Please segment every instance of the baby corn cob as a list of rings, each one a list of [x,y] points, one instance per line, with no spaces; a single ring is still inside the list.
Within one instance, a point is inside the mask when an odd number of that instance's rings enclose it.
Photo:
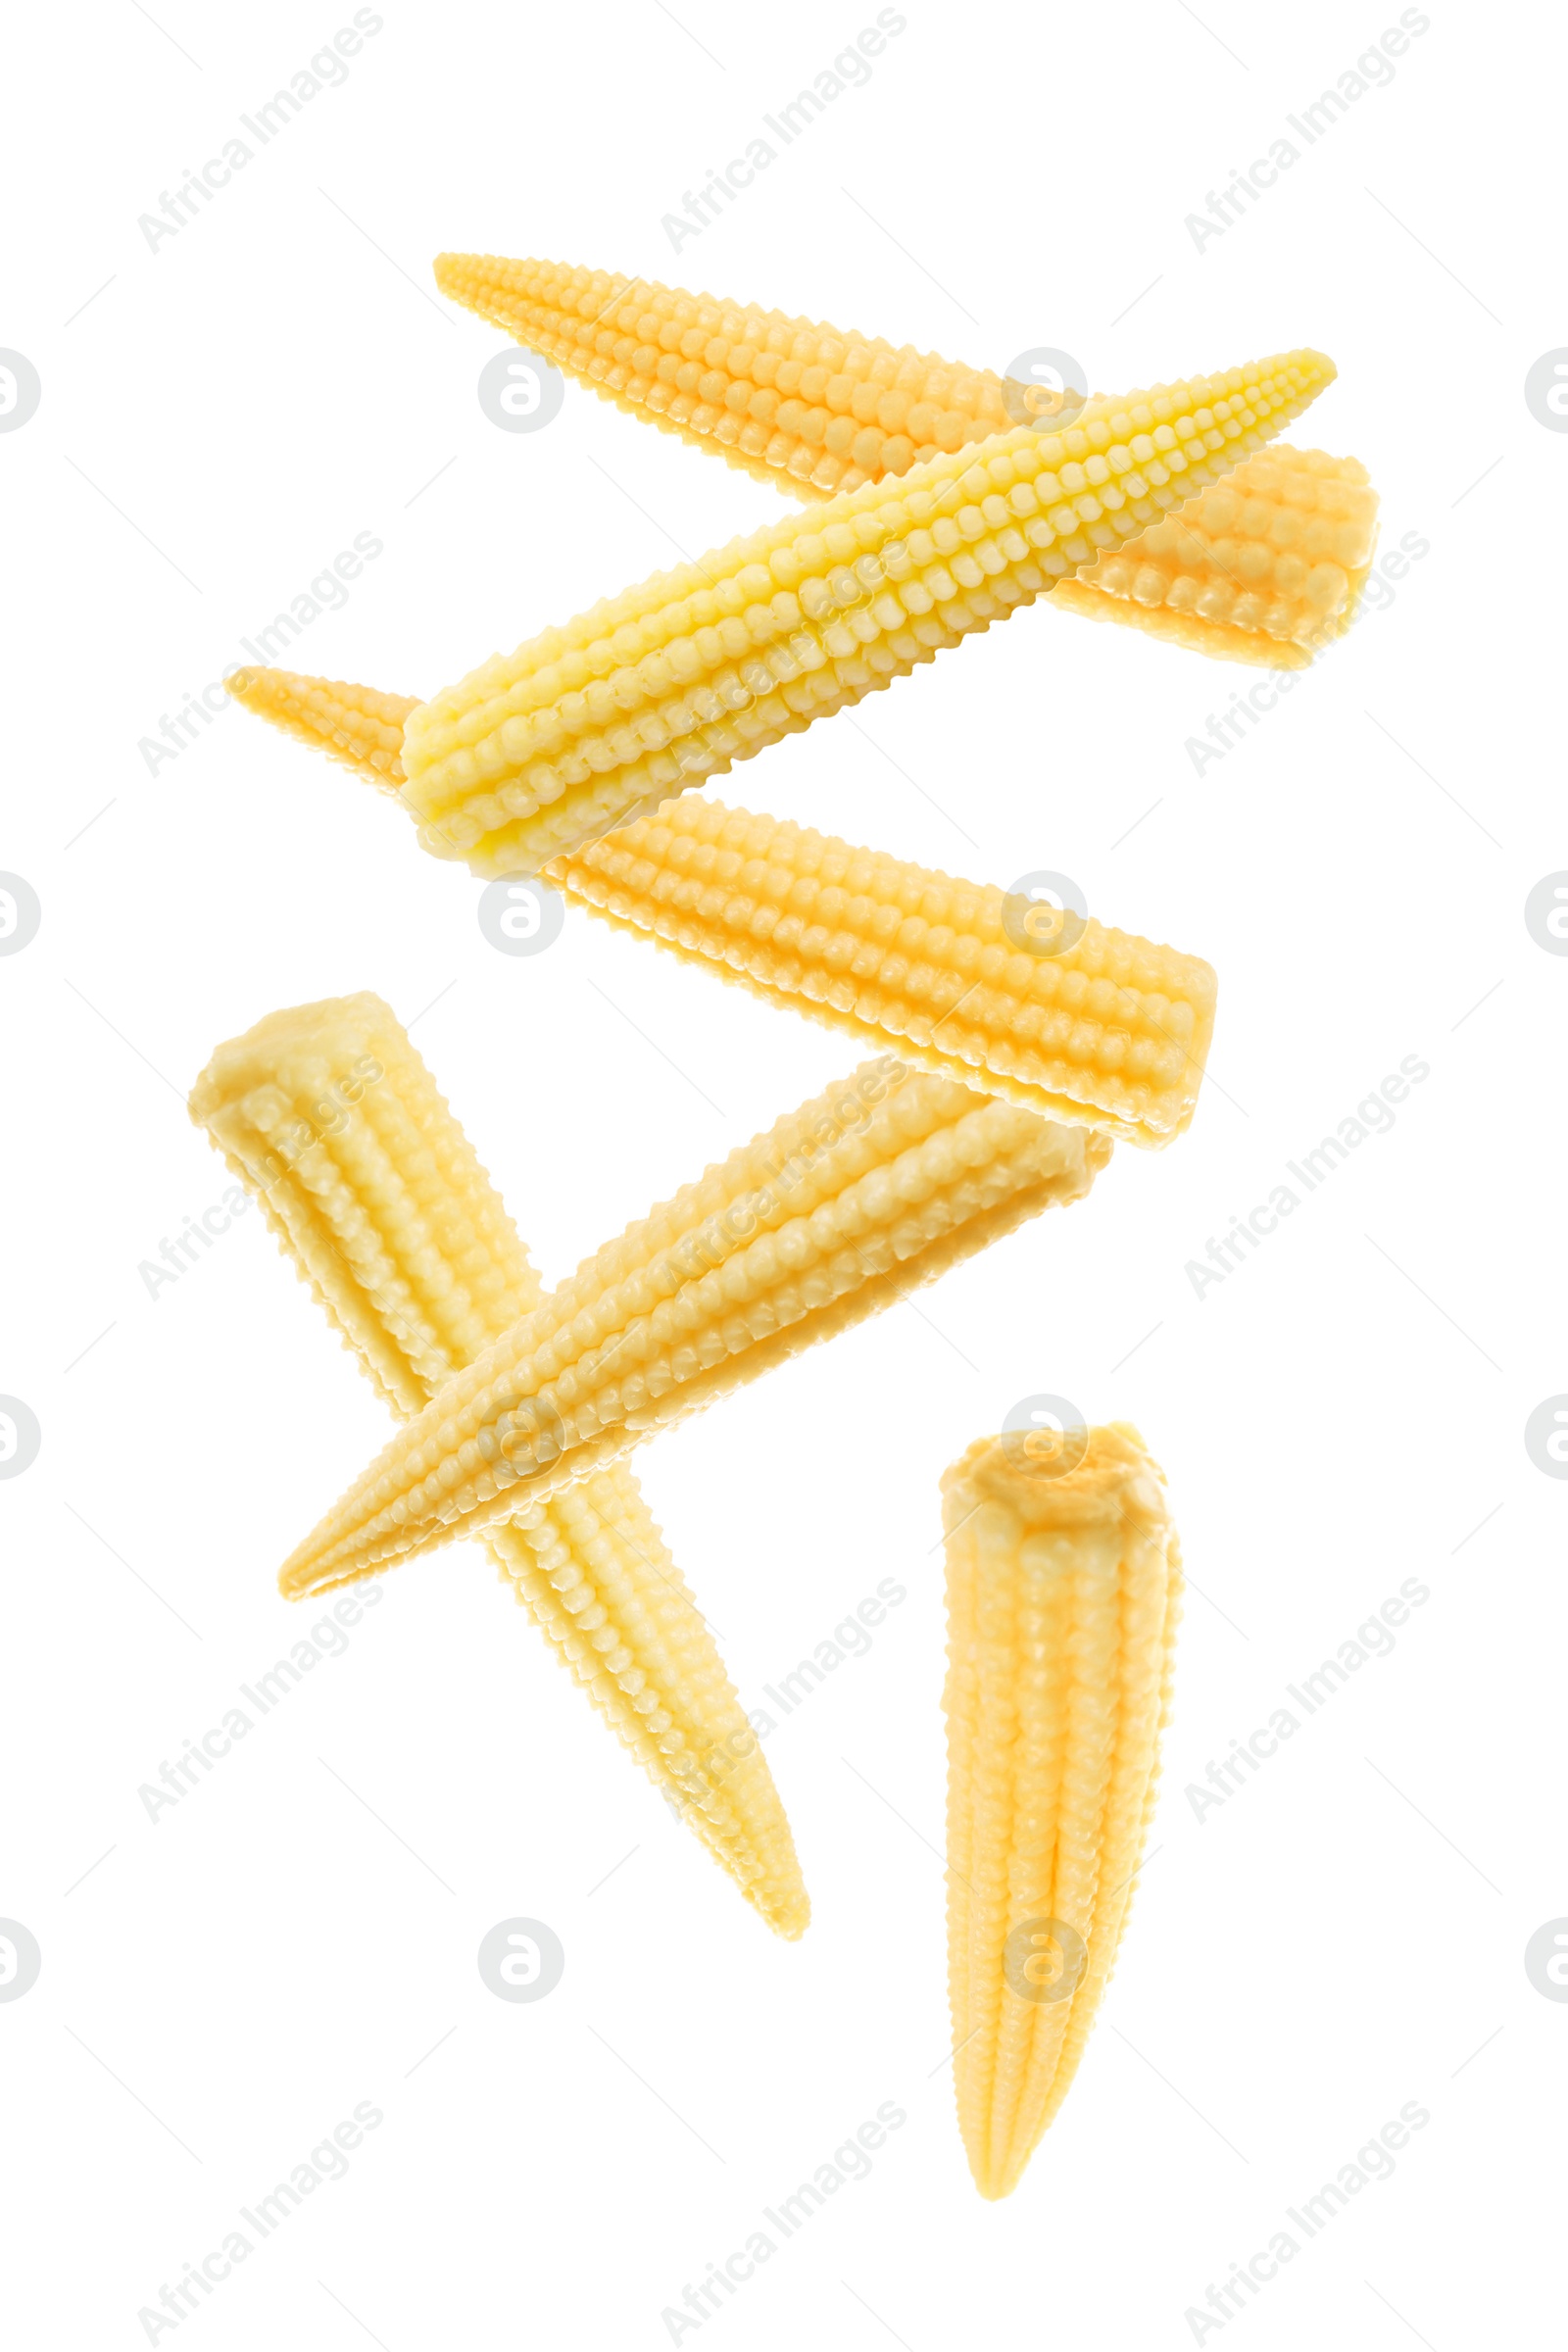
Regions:
[[[1070,924],[1058,949],[1034,926],[1056,911],[777,820],[692,795],[546,867],[551,882],[618,927],[644,933],[778,1006],[796,1009],[864,1041],[893,1040],[918,1066],[982,1088],[1039,1113],[1158,1148],[1183,1131],[1192,1118],[1212,1030],[1216,982],[1208,963],[1090,921]]]
[[[1081,1199],[1111,1152],[1106,1137],[1054,1123],[886,1058],[868,1063],[785,1117],[611,1243],[444,1388],[362,1477],[282,1568],[280,1584],[291,1596],[344,1583],[485,1526],[526,1494],[537,1499],[628,1450],[639,1440],[891,1302],[1050,1205]]]
[[[1073,943],[1054,953],[1033,939],[1031,908],[992,886],[976,886],[775,820],[692,795],[544,868],[554,886],[616,926],[644,933],[780,1007],[793,1008],[863,1041],[894,1040],[916,1066],[975,1086],[1048,1117],[1094,1126],[1139,1145],[1161,1147],[1191,1123],[1212,1032],[1217,983],[1205,961],[1089,921]],[[251,671],[240,689],[250,708],[325,748],[373,783],[380,729],[413,704],[384,694],[370,722],[362,710],[368,691],[273,671]]]
[[[257,1199],[281,1246],[394,1411],[406,1419],[543,1296],[539,1278],[499,1197],[389,1007],[370,994],[279,1011],[218,1050],[191,1096],[191,1112]],[[611,1726],[770,1925],[788,1937],[804,1931],[809,1911],[789,1830],[769,1773],[708,1630],[625,1464],[612,1464],[558,1497],[527,1500],[485,1532],[503,1576]]]
[[[828,502],[636,586],[484,664],[409,714],[402,745],[405,801],[422,818],[420,842],[436,856],[465,858],[478,874],[536,871],[544,862],[881,686],[1039,595],[1217,478],[1281,430],[1333,375],[1331,362],[1300,351],[1207,378],[1089,406],[1065,432],[1044,436],[1026,425]]]
[[[1349,627],[1377,539],[1377,498],[1359,462],[1276,443],[1263,455],[1241,464],[1222,481],[1075,575],[1058,581],[1047,609],[1120,623],[1204,656],[1281,668],[1306,667],[1318,648]],[[354,768],[364,779],[400,795],[402,730],[419,699],[268,668],[240,668],[226,680],[230,694],[258,714]]]
[[[1056,609],[1132,625],[1176,645],[1218,658],[1283,668],[1305,667],[1317,650],[1349,627],[1376,542],[1378,500],[1359,462],[1279,446],[1251,460],[1170,516],[1058,587],[1051,601]]]
[[[440,289],[620,408],[790,492],[825,499],[1007,429],[1023,413],[1006,407],[1000,377],[818,322],[645,280],[546,262],[467,254],[442,254],[433,267]]]
[[[949,1606],[949,1959],[959,2126],[977,2187],[989,2199],[1009,2194],[1069,2087],[1116,1955],[1153,1806],[1159,1738],[1169,1713],[1173,1644],[1182,1586],[1178,1542],[1167,1512],[1162,1476],[1128,1424],[1091,1430],[1080,1459],[1058,1452],[1054,1477],[1020,1436],[979,1440],[943,1478]]]

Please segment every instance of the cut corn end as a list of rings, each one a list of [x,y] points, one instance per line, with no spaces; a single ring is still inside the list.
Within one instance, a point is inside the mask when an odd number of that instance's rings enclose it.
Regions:
[[[408,1418],[544,1293],[502,1201],[407,1036],[381,999],[368,994],[279,1011],[217,1051],[191,1095],[191,1112],[258,1201],[285,1253],[395,1412]],[[530,1503],[486,1531],[503,1577],[613,1732],[771,1927],[790,1938],[804,1931],[809,1910],[787,1822],[769,1772],[708,1629],[629,1471],[619,1466],[588,1478],[567,1496]]]
[[[1057,588],[1054,600],[1062,610],[1132,626],[1168,643],[1214,658],[1281,668],[1305,667],[1318,650],[1342,636],[1353,617],[1371,564],[1377,537],[1378,499],[1359,461],[1278,445],[1250,460],[1170,516]]]
[[[948,1595],[948,1849],[950,1991],[958,2124],[976,2187],[992,2200],[1010,2194],[1070,2085],[1116,1956],[1153,1807],[1161,1732],[1169,1716],[1174,1638],[1182,1592],[1179,1550],[1159,1473],[1131,1425],[1115,1424],[1052,1439],[1025,1431],[978,1441],[943,1478]]]
[[[639,934],[778,1007],[798,1011],[869,1045],[886,1045],[921,1068],[1000,1096],[1046,1117],[1102,1128],[1119,1140],[1159,1149],[1186,1130],[1194,1112],[1212,1034],[1217,981],[1207,962],[1088,919],[1059,949],[1034,939],[1024,904],[993,886],[978,886],[789,823],[692,794],[549,865],[546,878],[607,921]]]

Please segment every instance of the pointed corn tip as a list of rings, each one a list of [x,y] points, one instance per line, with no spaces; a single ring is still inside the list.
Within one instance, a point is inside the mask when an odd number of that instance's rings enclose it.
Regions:
[[[794,1942],[800,1940],[810,1923],[811,1911],[809,1898],[803,1886],[787,1891],[784,1897],[770,1902],[754,1896],[754,1906],[770,1930],[783,1940]]]
[[[396,695],[364,685],[261,666],[244,666],[229,673],[223,682],[230,697],[262,718],[347,765],[364,780],[396,795],[403,784],[402,750],[404,726],[409,713],[418,707],[416,698]]]

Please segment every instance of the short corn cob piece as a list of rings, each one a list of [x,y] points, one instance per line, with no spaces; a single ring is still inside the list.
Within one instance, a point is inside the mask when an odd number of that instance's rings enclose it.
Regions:
[[[861,1067],[780,1120],[603,1249],[433,1398],[283,1566],[281,1588],[294,1595],[352,1580],[483,1527],[527,1495],[541,1497],[626,1451],[639,1441],[888,1304],[1049,1206],[1081,1199],[1112,1151],[1106,1137],[1051,1122],[885,1057]]]
[[[1190,1124],[1212,1033],[1216,981],[1208,963],[1089,920],[1069,925],[1058,953],[1032,926],[1053,910],[806,829],[691,795],[546,867],[548,880],[620,928],[638,931],[762,997],[868,1042],[888,1041],[921,1067],[994,1093],[1048,1117],[1103,1128],[1117,1138],[1158,1148]]]
[[[1379,500],[1358,461],[1279,446],[1255,458],[1129,544],[1059,586],[1051,602],[1061,610],[1135,626],[1170,643],[1218,658],[1288,669],[1308,666],[1316,651],[1348,628],[1372,560]]]
[[[284,1251],[394,1411],[407,1419],[544,1293],[503,1203],[404,1031],[378,997],[365,995],[280,1011],[218,1050],[192,1094],[191,1111],[261,1204]],[[486,1532],[502,1575],[613,1730],[775,1931],[798,1936],[810,1915],[789,1829],[769,1773],[707,1628],[626,1466],[614,1463],[564,1495],[524,1503]]]
[[[403,736],[404,798],[422,819],[420,842],[436,856],[465,858],[477,874],[526,872],[849,704],[1044,593],[1223,474],[1283,428],[1333,375],[1332,363],[1300,351],[1203,379],[1090,406],[1066,432],[1045,436],[1026,425],[788,518],[635,587],[483,665],[408,715]]]
[[[1077,1465],[1047,1476],[1021,1437],[980,1440],[945,1475],[943,1490],[948,1567],[949,1900],[950,1985],[958,2122],[976,2185],[988,2199],[1009,2194],[1069,2087],[1116,1956],[1154,1801],[1160,1735],[1169,1715],[1173,1647],[1182,1585],[1178,1541],[1168,1516],[1162,1476],[1128,1424],[1093,1429]]]
[[[793,494],[829,498],[1009,428],[1020,416],[1005,405],[1002,380],[992,373],[828,325],[651,281],[542,261],[443,253],[433,267],[439,288],[619,408]]]

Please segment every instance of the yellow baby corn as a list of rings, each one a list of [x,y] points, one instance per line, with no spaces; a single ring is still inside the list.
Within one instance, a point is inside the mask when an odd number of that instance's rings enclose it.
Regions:
[[[1279,444],[1239,466],[1222,481],[1053,589],[1047,609],[1120,623],[1204,656],[1281,668],[1305,667],[1322,645],[1345,631],[1354,614],[1376,542],[1378,500],[1359,462]],[[419,699],[279,670],[256,667],[236,669],[226,680],[229,693],[253,711],[352,767],[367,780],[400,794],[403,781],[402,727]]]
[[[890,1056],[866,1064],[783,1118],[607,1246],[436,1396],[286,1562],[279,1582],[292,1596],[339,1584],[485,1526],[527,1494],[538,1498],[626,1451],[641,1439],[893,1301],[1050,1205],[1081,1199],[1111,1152],[1108,1138],[1043,1119],[943,1079],[912,1072]]]
[[[890,1041],[919,1066],[984,1089],[1048,1117],[1096,1126],[1140,1145],[1164,1146],[1192,1119],[1212,1030],[1216,982],[1207,962],[1122,932],[777,820],[689,795],[546,867],[549,880],[618,927],[641,932],[765,999],[869,1042]]]
[[[949,1606],[949,1962],[957,2115],[975,2184],[988,2199],[1009,2194],[1069,2087],[1117,1952],[1152,1808],[1182,1585],[1178,1542],[1167,1512],[1162,1476],[1128,1424],[1052,1436],[1037,1431],[978,1441],[943,1478]]]
[[[1309,665],[1315,652],[1349,626],[1376,542],[1378,500],[1359,462],[1279,446],[1248,463],[1130,543],[1060,585],[1050,601],[1055,609],[1132,625],[1176,645],[1222,659],[1293,669]]]
[[[403,734],[404,799],[422,818],[420,842],[436,856],[465,858],[478,874],[525,872],[872,691],[1039,595],[1221,475],[1281,430],[1334,374],[1331,362],[1300,351],[1203,379],[1090,406],[1064,433],[1044,435],[1025,425],[786,519],[636,586],[484,664],[409,714]]]
[[[1024,411],[1006,407],[1002,380],[991,373],[817,322],[646,280],[547,262],[466,254],[442,254],[433,267],[439,288],[622,409],[792,493],[829,498],[1020,422]]]
[[[544,1293],[505,1207],[406,1035],[379,998],[364,995],[280,1011],[218,1050],[191,1096],[192,1112],[259,1201],[283,1249],[395,1411],[408,1418]],[[770,1924],[788,1937],[804,1931],[809,1911],[790,1834],[771,1777],[707,1628],[625,1464],[612,1464],[558,1497],[526,1500],[485,1532],[503,1575],[620,1739]]]

